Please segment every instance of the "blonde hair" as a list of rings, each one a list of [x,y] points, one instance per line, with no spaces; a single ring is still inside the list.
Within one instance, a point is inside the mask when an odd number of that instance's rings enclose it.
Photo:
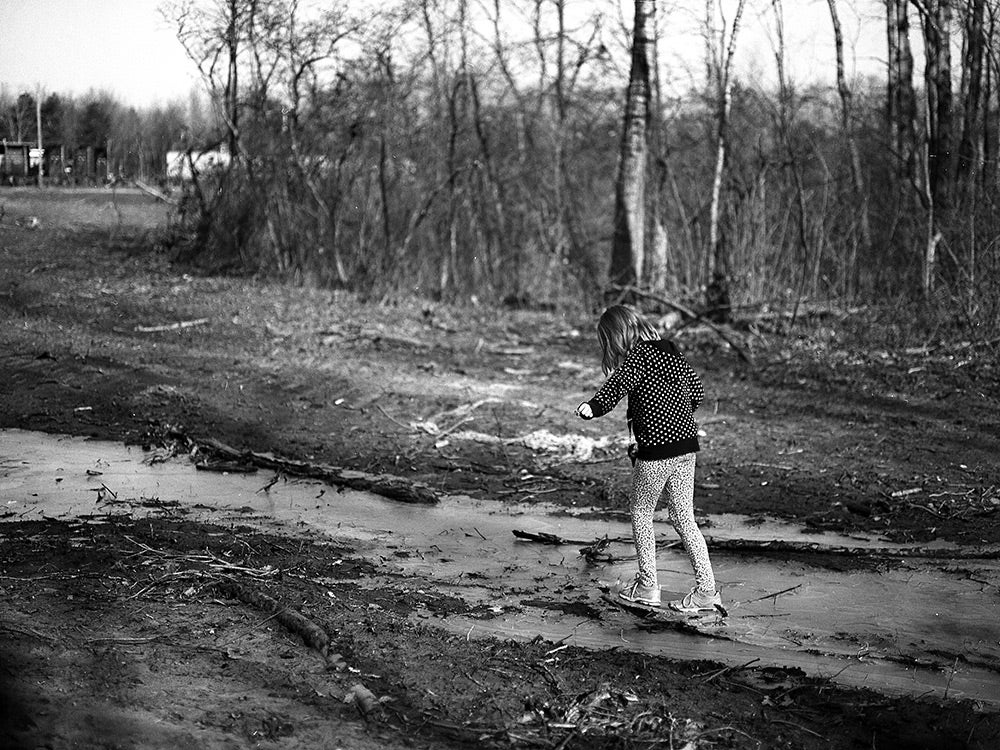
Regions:
[[[598,338],[602,349],[602,368],[606,376],[618,368],[636,343],[645,340],[659,340],[660,336],[654,327],[642,316],[624,305],[616,305],[606,309],[599,321],[597,327]]]

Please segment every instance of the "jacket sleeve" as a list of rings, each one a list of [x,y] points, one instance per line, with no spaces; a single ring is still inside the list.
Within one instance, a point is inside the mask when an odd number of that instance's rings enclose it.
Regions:
[[[645,357],[642,352],[642,348],[638,346],[633,348],[623,362],[607,380],[590,401],[588,401],[595,417],[603,416],[613,410],[626,395],[638,385],[645,373]]]
[[[691,401],[692,411],[696,410],[703,401],[705,397],[704,387],[698,374],[685,362],[685,368],[687,372],[688,381],[691,397]]]

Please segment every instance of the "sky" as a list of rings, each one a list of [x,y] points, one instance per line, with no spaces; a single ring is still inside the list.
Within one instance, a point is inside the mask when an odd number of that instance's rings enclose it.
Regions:
[[[81,95],[92,89],[109,91],[124,103],[140,107],[186,99],[198,82],[194,66],[185,55],[172,30],[157,10],[163,0],[0,0],[0,79],[11,94],[33,91],[40,85],[44,93],[69,93]]]
[[[12,95],[41,88],[44,93],[86,94],[90,89],[110,92],[125,104],[141,107],[187,100],[191,91],[201,87],[193,62],[186,57],[171,28],[158,11],[164,0],[0,0],[0,81]],[[785,28],[789,70],[799,81],[833,78],[834,66],[830,18],[826,0],[788,0],[781,4],[786,17]],[[870,0],[841,0],[838,5],[845,29],[848,74],[879,69],[884,46],[882,24],[870,16],[880,4]],[[772,2],[751,2],[740,33],[736,62],[738,67],[753,78],[774,68]],[[691,27],[674,40],[664,40],[663,53],[677,52],[671,66],[677,87],[684,88],[690,83],[683,76],[703,76],[703,45],[695,28],[700,19],[691,12]],[[683,18],[675,14],[667,25],[680,31]],[[663,10],[686,6],[676,0],[659,4]],[[700,2],[687,4],[694,8],[704,8]],[[621,3],[628,12],[631,2]]]

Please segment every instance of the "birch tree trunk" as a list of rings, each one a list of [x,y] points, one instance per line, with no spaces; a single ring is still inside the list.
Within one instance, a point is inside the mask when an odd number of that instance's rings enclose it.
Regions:
[[[717,311],[715,318],[727,318],[730,304],[731,269],[729,259],[729,249],[722,240],[720,231],[721,191],[725,165],[727,146],[729,109],[731,94],[730,71],[745,1],[740,0],[735,14],[727,45],[725,25],[718,37],[718,46],[716,47],[714,27],[715,0],[706,0],[706,30],[709,40],[709,70],[715,84],[716,104],[716,149],[710,209],[710,214],[706,301],[710,309]]]
[[[655,0],[635,0],[635,11],[630,74],[627,92],[615,198],[614,223],[610,271],[610,280],[613,285],[630,286],[639,283],[643,272],[645,233],[645,193],[647,150],[647,136],[650,106],[650,58]]]
[[[650,231],[649,250],[645,273],[648,288],[655,294],[666,295],[668,286],[670,246],[665,217],[668,171],[663,116],[662,93],[658,57],[659,30],[658,24],[654,23],[650,57],[652,72],[652,84],[650,125],[651,175],[653,182],[650,192]]]

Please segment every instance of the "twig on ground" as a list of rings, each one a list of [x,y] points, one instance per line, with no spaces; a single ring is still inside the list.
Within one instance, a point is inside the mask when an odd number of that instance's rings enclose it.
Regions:
[[[943,697],[944,700],[947,700],[950,687],[957,671],[957,664],[960,657],[956,656],[952,668],[951,673],[947,682]]]
[[[257,493],[263,492],[268,493],[271,488],[276,484],[277,484],[281,477],[281,473],[276,471],[271,480],[257,490]]]
[[[118,645],[142,645],[160,640],[165,636],[161,635],[146,637],[117,637],[113,636],[89,638],[83,641],[88,644],[103,643],[112,643]]]
[[[917,503],[910,502],[906,504],[912,508],[923,510],[928,513],[938,518],[945,519],[950,519],[955,517],[955,514],[947,515],[927,506]]]
[[[719,677],[731,671],[740,671],[761,660],[757,657],[739,666],[731,665],[712,673],[707,677],[699,681],[699,684],[706,684]]]
[[[745,465],[766,468],[770,468],[785,471],[791,471],[795,468],[792,466],[780,464],[774,464],[759,462],[750,462]]]
[[[512,471],[512,464],[509,453],[506,448],[505,442],[502,436],[502,423],[495,407],[491,410],[497,425],[497,433],[498,443],[504,456],[508,471]]]
[[[44,634],[32,628],[27,628],[23,629],[8,623],[0,622],[0,629],[12,633],[17,633],[22,635],[31,636],[47,642],[54,642],[60,639]]]
[[[376,409],[380,412],[388,419],[408,432],[412,430],[410,426],[403,423],[398,420],[390,414],[379,404],[375,404]]]
[[[151,326],[136,326],[134,331],[142,333],[165,332],[184,329],[204,325],[211,321],[207,318],[200,318],[200,319],[180,321],[175,323]]]
[[[745,605],[751,603],[768,599],[775,599],[779,596],[790,592],[800,588],[803,584],[799,584],[783,590],[742,602],[740,602],[741,605]]]
[[[789,726],[824,740],[830,741],[822,735],[814,731],[793,722],[787,720],[768,717],[768,721],[771,723],[775,723]]]
[[[729,731],[741,735],[757,743],[758,747],[760,743],[755,740],[751,735],[732,726],[726,726],[706,730],[698,734],[698,738],[705,737],[703,736]]]

